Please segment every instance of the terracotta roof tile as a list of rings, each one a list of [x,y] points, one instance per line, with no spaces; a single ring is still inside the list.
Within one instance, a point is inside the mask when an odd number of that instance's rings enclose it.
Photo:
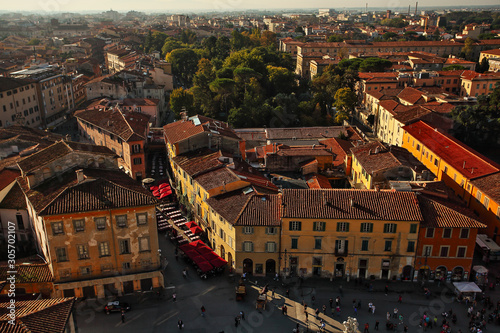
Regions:
[[[73,142],[66,142],[61,140],[44,149],[41,150],[17,162],[17,164],[23,173],[26,174],[43,166],[50,162],[76,151],[87,152],[93,152],[103,154],[116,155],[109,148],[102,146]]]
[[[500,172],[500,165],[490,160],[472,149],[456,139],[444,133],[440,130],[432,127],[422,121],[416,122],[403,128],[407,133],[419,141],[456,170],[469,179],[475,179],[487,175]]]
[[[16,182],[0,203],[0,209],[14,209],[18,210],[25,209],[27,208],[26,201],[26,200],[22,191],[18,184]]]
[[[324,176],[319,174],[313,174],[305,178],[308,185],[310,189],[319,189],[332,188],[332,187],[327,177]]]
[[[30,283],[49,282],[53,282],[53,277],[47,263],[39,264],[24,264],[20,263],[16,265],[16,283]],[[10,269],[7,263],[0,263],[0,281],[5,280],[8,274],[7,273]]]
[[[384,147],[384,145],[377,141],[366,143],[366,144],[351,148],[351,152],[356,158],[359,162],[365,171],[372,175],[373,173],[378,171],[396,167],[401,166],[401,162],[399,162],[389,150]],[[374,152],[378,149],[377,153]]]
[[[74,298],[55,298],[50,299],[23,301],[16,301],[16,325],[12,325],[8,324],[9,317],[7,315],[7,303],[0,303],[0,331],[8,333],[12,332],[17,333],[64,333],[66,330],[66,326],[71,314],[75,300]]]
[[[435,227],[442,228],[446,227],[451,228],[485,228],[486,226],[478,221],[460,213],[456,210],[451,208],[444,204],[438,202],[438,201],[427,198],[419,194],[418,199],[424,220],[423,227]]]
[[[245,226],[280,226],[280,207],[281,205],[280,196],[271,194],[265,195],[261,195],[257,194],[253,191],[247,195],[242,191],[235,191],[210,198],[206,202],[230,223],[234,225]]]
[[[44,183],[32,189],[29,189],[26,178],[19,177],[18,182],[33,206],[36,212],[40,215],[52,215],[70,213],[74,213],[84,211],[93,211],[106,210],[110,208],[129,207],[154,205],[158,202],[152,195],[137,182],[122,172],[117,170],[87,169],[82,170],[87,179],[78,185],[75,168],[63,174],[49,182]]]
[[[423,100],[422,96],[424,95],[422,92],[414,88],[410,87],[406,87],[399,93],[397,97],[413,105],[417,103],[418,102]]]
[[[216,168],[222,167],[224,163],[218,159],[224,155],[219,151],[214,152],[208,149],[200,149],[198,150],[179,155],[173,158],[174,163],[176,164],[188,174],[192,177],[195,177],[201,173],[205,173]]]
[[[496,173],[492,174],[472,180],[471,183],[481,191],[483,195],[487,196],[492,200],[500,204],[500,173]]]
[[[282,198],[284,218],[340,219],[351,220],[351,219],[368,220],[407,221],[421,221],[423,220],[415,193],[409,192],[378,191],[370,190],[325,189],[317,190],[312,189],[304,190],[300,190],[284,189]]]
[[[146,131],[150,120],[150,116],[144,113],[134,112],[122,113],[117,107],[110,110],[106,107],[101,108],[97,107],[92,107],[85,110],[79,110],[75,112],[75,117],[80,120],[84,121],[113,134],[116,135],[126,142],[133,141],[137,141],[137,138],[133,138],[134,135],[144,140]]]
[[[3,190],[4,188],[12,183],[21,174],[19,170],[8,169],[6,168],[2,170],[0,170],[0,190]]]
[[[191,117],[185,121],[178,121],[168,124],[163,127],[166,140],[171,144],[177,143],[195,135],[205,132],[219,133],[220,135],[230,137],[239,140],[238,136],[226,123],[199,115]]]

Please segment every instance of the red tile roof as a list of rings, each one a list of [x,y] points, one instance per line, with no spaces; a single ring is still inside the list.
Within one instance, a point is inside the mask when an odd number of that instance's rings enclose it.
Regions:
[[[494,200],[496,203],[500,204],[500,173],[496,173],[492,174],[472,180],[471,183],[477,188],[486,196],[490,198],[490,200]]]
[[[377,141],[373,141],[356,147],[350,148],[353,155],[359,162],[365,171],[371,175],[377,171],[384,170],[396,167],[401,166],[401,162],[399,162],[389,150],[385,148],[383,144]],[[376,153],[377,149],[379,151]]]
[[[0,203],[0,209],[14,209],[19,210],[23,209],[24,211],[27,207],[26,202],[26,200],[22,191],[18,184],[16,182]]]
[[[444,228],[484,228],[487,226],[474,219],[462,214],[455,209],[448,207],[450,204],[441,203],[436,200],[432,200],[420,194],[418,198],[424,221],[421,227]]]
[[[113,107],[111,111],[107,108],[92,107],[85,110],[79,110],[75,112],[75,116],[78,120],[86,122],[113,134],[116,135],[126,142],[133,141],[144,140],[150,118],[148,114],[136,112],[129,112],[125,114],[118,109]]]
[[[460,173],[469,179],[475,179],[487,175],[495,173],[500,171],[500,165],[490,160],[472,149],[456,139],[442,132],[441,130],[433,128],[422,121],[416,122],[403,128],[406,132],[420,142],[435,154],[441,158],[447,163]]]
[[[145,189],[137,182],[129,177],[123,172],[116,170],[90,169],[82,169],[86,179],[81,183],[77,182],[75,169],[70,170],[49,182],[46,182],[32,189],[29,188],[26,178],[19,177],[18,182],[27,198],[29,199],[35,210],[40,215],[52,215],[90,211],[98,211],[126,207],[148,206],[157,204],[157,200]]]
[[[226,123],[199,115],[191,117],[187,121],[181,120],[168,124],[163,127],[166,139],[171,145],[187,139],[198,134],[205,132],[211,132],[235,139],[240,140],[238,136]]]
[[[109,148],[102,146],[81,143],[61,141],[61,140],[44,149],[18,161],[17,164],[23,173],[26,174],[68,154],[79,151],[84,152],[93,152],[101,154],[116,155]]]
[[[4,168],[6,169],[0,170],[0,190],[2,190],[13,182],[21,174],[19,170],[15,170]]]
[[[354,219],[361,220],[408,221],[422,221],[423,217],[420,211],[415,193],[409,192],[380,191],[368,190],[336,189],[304,190],[284,189],[282,198],[283,206],[283,218],[335,219],[350,220]]]
[[[332,187],[327,177],[324,176],[319,174],[313,174],[305,178],[308,180],[306,180],[307,184],[310,189],[319,189],[332,188]]]
[[[218,213],[232,225],[247,226],[280,226],[281,203],[279,195],[258,195],[253,191],[247,194],[240,190],[209,198],[206,202]]]
[[[8,323],[9,319],[7,306],[8,302],[0,303],[0,331],[6,333],[62,333],[66,332],[66,327],[71,314],[75,300],[75,298],[55,298],[51,299],[16,301],[16,315],[15,326]]]
[[[16,277],[16,283],[30,283],[49,282],[53,282],[53,277],[47,263],[39,264],[28,264],[16,263],[16,268],[15,266],[17,272]],[[0,281],[5,281],[8,274],[7,272],[11,270],[6,262],[2,262],[4,263],[0,263]]]
[[[413,105],[420,101],[424,101],[423,100],[422,96],[425,94],[420,91],[414,88],[410,87],[406,87],[399,93],[397,97],[404,101],[405,101]]]

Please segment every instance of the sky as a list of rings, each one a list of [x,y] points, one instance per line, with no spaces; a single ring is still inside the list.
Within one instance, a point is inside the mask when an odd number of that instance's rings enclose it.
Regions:
[[[320,0],[300,1],[278,0],[271,1],[257,0],[152,0],[145,1],[131,0],[85,0],[81,1],[69,0],[24,0],[14,1],[2,0],[1,11],[24,11],[37,12],[41,14],[45,12],[68,12],[91,11],[105,11],[111,9],[121,12],[132,10],[147,12],[195,12],[203,10],[218,11],[237,11],[245,9],[256,9],[263,10],[267,9],[320,8],[332,8],[340,11],[347,6],[351,8],[356,7],[365,7],[365,3],[368,3],[368,8],[375,7],[397,10],[407,10],[409,4],[414,9],[415,1],[401,0],[353,0],[349,1],[341,0]],[[427,6],[456,6],[465,5],[470,6],[471,2],[467,0],[419,0],[419,8]],[[483,5],[499,5],[499,0],[480,0],[472,4],[476,6]]]

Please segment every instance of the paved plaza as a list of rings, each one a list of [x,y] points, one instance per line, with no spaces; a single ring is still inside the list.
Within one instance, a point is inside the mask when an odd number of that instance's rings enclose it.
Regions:
[[[160,236],[160,243],[162,254],[169,262],[165,272],[165,294],[160,298],[155,292],[150,292],[124,296],[119,299],[130,303],[132,310],[125,314],[125,324],[118,313],[106,315],[103,311],[105,301],[88,300],[77,303],[76,314],[79,331],[83,333],[106,332],[178,332],[177,323],[180,318],[184,324],[184,332],[196,333],[201,332],[220,333],[243,332],[247,333],[290,332],[299,324],[301,332],[319,332],[321,318],[325,321],[325,332],[342,332],[342,323],[349,316],[358,318],[360,331],[363,332],[365,324],[369,323],[369,332],[375,332],[375,323],[379,321],[380,331],[386,331],[386,316],[388,311],[392,316],[394,308],[398,307],[398,314],[402,314],[404,324],[399,324],[399,319],[390,318],[396,326],[396,332],[403,332],[404,326],[408,326],[408,332],[423,332],[423,328],[419,327],[420,319],[425,312],[432,317],[436,316],[440,325],[443,319],[441,313],[451,309],[457,314],[458,320],[456,325],[452,325],[452,332],[469,332],[466,305],[457,303],[452,296],[451,285],[439,286],[433,283],[427,286],[434,292],[428,300],[424,295],[422,286],[416,283],[373,281],[371,292],[365,285],[358,285],[353,281],[330,281],[326,279],[305,279],[301,284],[299,280],[289,279],[285,284],[281,281],[276,282],[272,279],[250,277],[247,282],[247,295],[243,301],[235,301],[235,288],[240,276],[223,275],[203,280],[196,275],[193,268],[181,259],[176,260],[174,254],[174,245]],[[266,309],[259,312],[254,305],[260,291],[268,283],[268,303]],[[333,314],[328,301],[333,297],[333,308],[338,295],[340,299],[340,314]],[[498,289],[487,293],[495,303],[500,299],[500,293]],[[489,324],[484,332],[500,332],[500,326]],[[241,310],[245,316],[236,328],[235,321]],[[356,314],[353,307],[354,299],[356,304],[361,301],[361,307]],[[368,313],[368,303],[375,305],[375,313]],[[184,278],[181,271],[188,266],[188,277]],[[287,315],[282,315],[282,305],[288,306]],[[206,308],[205,316],[200,315],[202,305]],[[316,308],[320,310],[319,320],[315,314]],[[433,332],[442,332],[437,328],[426,330]],[[307,321],[303,303],[307,304]],[[386,296],[384,289],[387,284],[389,291]],[[399,294],[402,296],[402,304],[398,303]],[[321,311],[326,305],[326,315]],[[482,304],[478,303],[478,310],[482,309]],[[176,293],[176,302],[171,296]],[[285,296],[288,289],[289,297]]]

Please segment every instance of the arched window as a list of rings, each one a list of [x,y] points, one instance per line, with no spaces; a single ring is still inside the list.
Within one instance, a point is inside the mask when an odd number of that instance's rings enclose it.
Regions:
[[[52,173],[50,168],[47,167],[43,169],[43,178],[46,179],[51,177]]]

